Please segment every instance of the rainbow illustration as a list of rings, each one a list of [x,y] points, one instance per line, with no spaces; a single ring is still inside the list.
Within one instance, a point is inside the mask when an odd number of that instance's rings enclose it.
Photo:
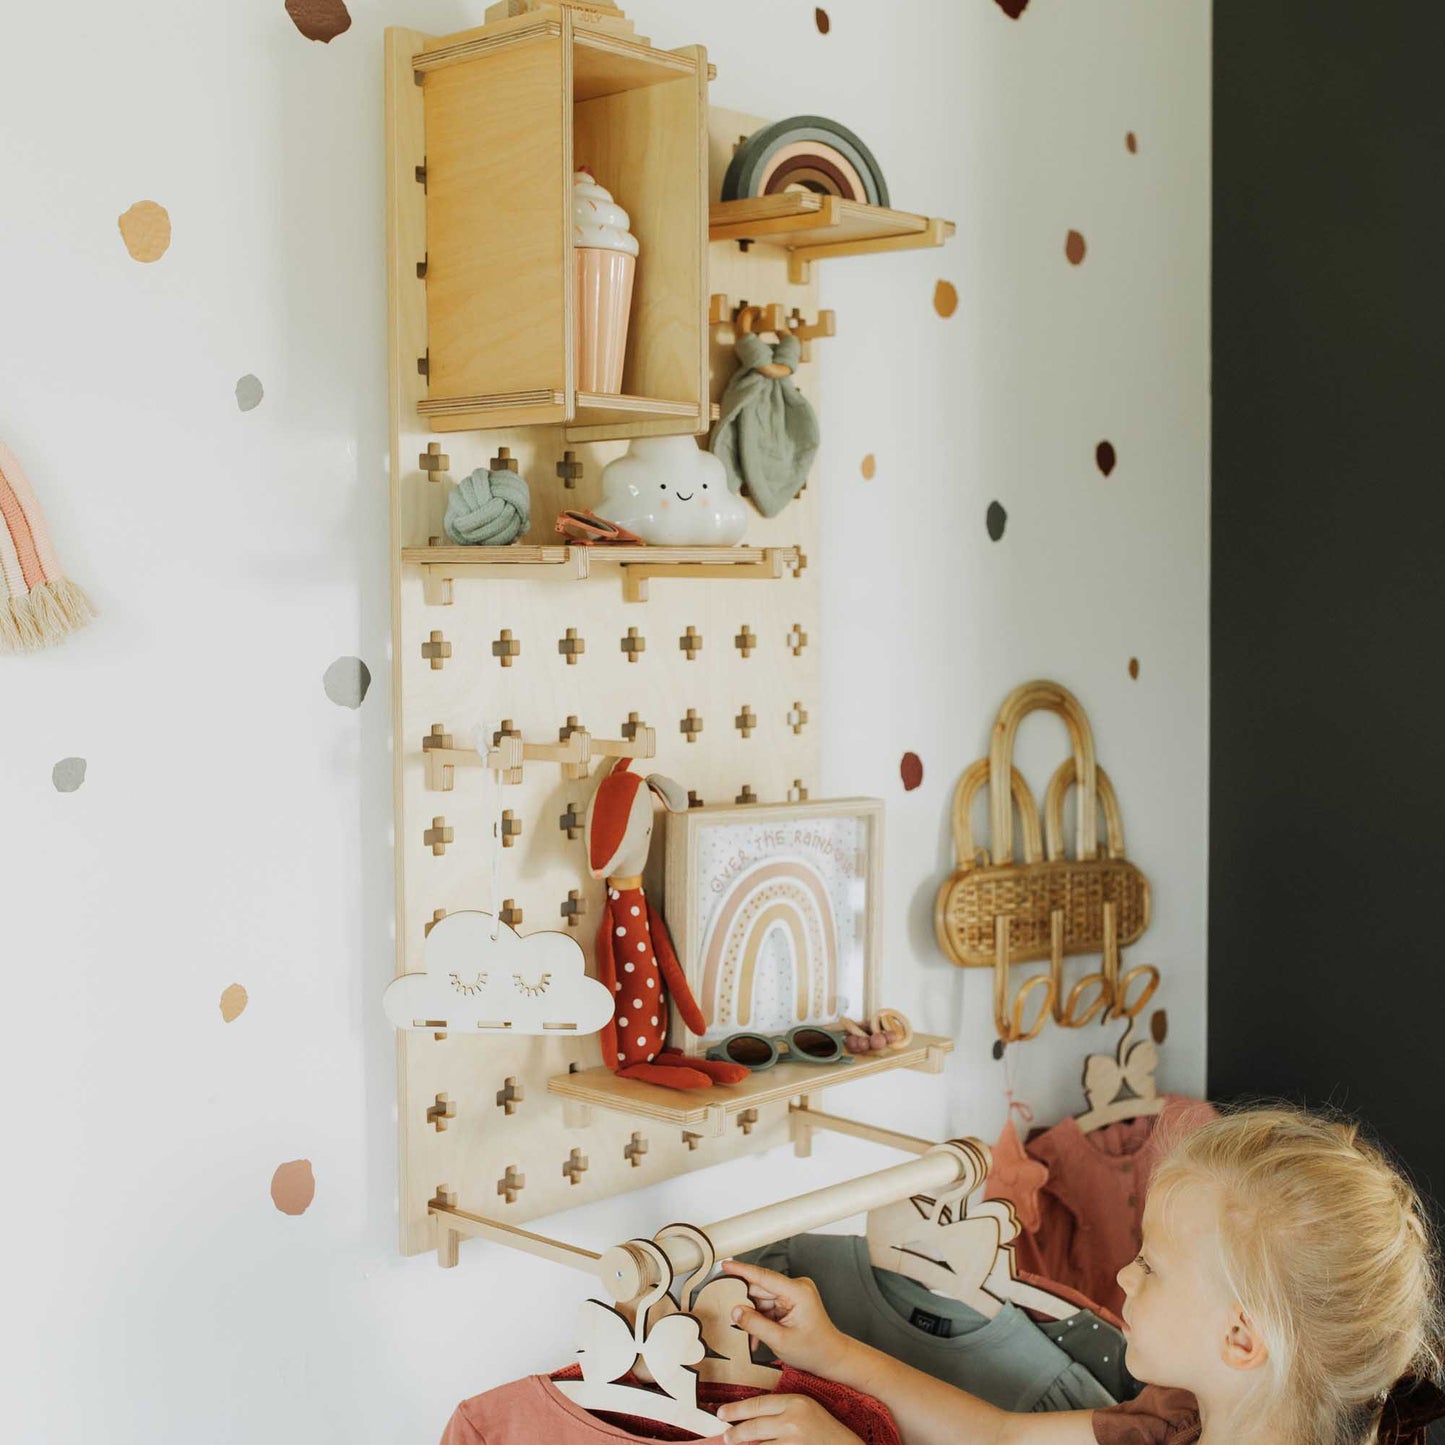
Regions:
[[[752,1024],[759,964],[776,938],[791,976],[795,1021],[831,1019],[837,1014],[838,947],[833,912],[823,880],[805,863],[793,860],[771,860],[756,864],[734,878],[709,923],[703,942],[703,975],[700,1002],[710,1030],[746,1028]]]

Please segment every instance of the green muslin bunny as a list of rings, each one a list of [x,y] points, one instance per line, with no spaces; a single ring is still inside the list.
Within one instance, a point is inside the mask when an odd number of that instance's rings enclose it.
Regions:
[[[732,492],[745,489],[763,516],[776,516],[801,490],[821,440],[815,410],[799,391],[791,375],[774,379],[759,374],[758,367],[776,362],[796,370],[802,349],[796,336],[785,335],[773,346],[756,334],[739,335],[735,349],[739,367],[722,396],[719,420],[711,436],[710,449],[724,465]]]

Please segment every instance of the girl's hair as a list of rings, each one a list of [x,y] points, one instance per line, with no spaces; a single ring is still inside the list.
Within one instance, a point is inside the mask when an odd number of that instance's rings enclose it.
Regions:
[[[1440,1371],[1440,1317],[1435,1252],[1429,1223],[1417,1192],[1376,1145],[1361,1136],[1358,1125],[1281,1106],[1230,1113],[1174,1143],[1154,1173],[1150,1191],[1165,1196],[1186,1179],[1215,1186],[1221,1202],[1220,1263],[1232,1294],[1265,1343],[1273,1368],[1260,1373],[1259,1391],[1248,1407],[1288,1425],[1291,1439],[1311,1445],[1357,1445],[1374,1440],[1383,1401],[1392,1384],[1409,1372],[1436,1379]]]

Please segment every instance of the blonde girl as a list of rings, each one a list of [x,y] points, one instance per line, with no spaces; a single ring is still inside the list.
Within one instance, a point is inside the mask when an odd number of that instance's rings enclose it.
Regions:
[[[1432,1378],[1439,1374],[1436,1266],[1429,1227],[1416,1191],[1356,1127],[1284,1107],[1229,1114],[1178,1142],[1161,1162],[1150,1186],[1140,1255],[1121,1271],[1130,1372],[1151,1385],[1138,1402],[1115,1410],[1026,1415],[1006,1413],[843,1335],[831,1324],[811,1283],[733,1262],[726,1267],[748,1283],[752,1306],[735,1312],[737,1322],[788,1363],[874,1395],[890,1408],[907,1445],[1089,1445],[1093,1442],[1169,1441],[1169,1445],[1371,1445],[1390,1386],[1409,1372]],[[765,1395],[723,1407],[725,1445],[786,1439],[796,1445],[856,1445],[855,1437],[808,1399]]]

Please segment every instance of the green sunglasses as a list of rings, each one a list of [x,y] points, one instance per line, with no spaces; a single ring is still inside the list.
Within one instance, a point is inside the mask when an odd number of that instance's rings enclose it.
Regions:
[[[811,1064],[852,1064],[853,1058],[845,1048],[845,1033],[813,1026],[799,1026],[785,1033],[770,1035],[746,1031],[733,1034],[706,1051],[708,1060],[726,1061],[742,1065],[754,1072],[771,1068],[783,1053],[789,1053],[796,1062]]]

